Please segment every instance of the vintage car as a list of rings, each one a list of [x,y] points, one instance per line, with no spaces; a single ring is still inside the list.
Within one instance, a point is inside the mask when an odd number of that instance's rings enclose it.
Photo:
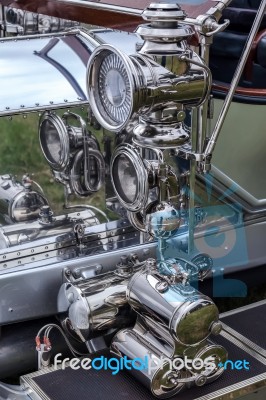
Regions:
[[[266,82],[266,0],[191,0],[150,2],[146,0],[43,0],[1,0],[0,47],[0,374],[0,400],[144,399],[221,400],[236,399],[266,387],[265,300],[220,314],[216,303],[221,298],[246,297],[249,286],[265,282],[266,244],[265,126]]]

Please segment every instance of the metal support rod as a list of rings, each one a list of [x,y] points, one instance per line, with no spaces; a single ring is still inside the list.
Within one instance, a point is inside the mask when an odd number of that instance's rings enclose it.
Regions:
[[[105,11],[116,12],[123,14],[131,15],[136,16],[141,16],[141,15],[143,11],[144,10],[135,8],[117,5],[113,4],[101,3],[93,1],[75,0],[57,0],[58,3],[61,3],[75,7],[76,6],[80,6],[86,8]]]
[[[193,254],[194,248],[194,241],[195,219],[195,190],[196,168],[196,164],[195,160],[190,160],[189,188],[188,193],[189,197],[188,202],[188,211],[189,215],[188,216],[188,255]],[[192,126],[191,132],[192,150],[195,151],[197,144],[197,126],[199,109],[194,108],[191,113],[191,128]]]
[[[202,153],[204,150],[204,146],[206,138],[207,125],[207,121],[208,107],[209,103],[207,99],[199,108],[198,113],[198,130],[196,150],[197,153]],[[207,66],[209,66],[209,61],[210,45],[212,44],[213,40],[212,36],[207,37],[202,35],[200,35],[200,55],[201,57],[204,61]]]
[[[252,47],[252,45],[258,31],[265,13],[266,7],[266,0],[262,0],[255,19],[253,24],[242,54],[231,83],[230,88],[215,126],[213,132],[204,152],[204,159],[208,158],[213,152],[219,135],[231,103],[236,89],[238,85],[240,79],[245,65],[250,52]]]

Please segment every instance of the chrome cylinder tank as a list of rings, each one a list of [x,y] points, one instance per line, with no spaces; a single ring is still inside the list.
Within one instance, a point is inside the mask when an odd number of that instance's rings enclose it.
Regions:
[[[90,279],[79,282],[63,284],[59,292],[58,299],[58,312],[67,312],[67,323],[66,328],[69,327],[81,336],[86,340],[98,335],[102,335],[109,329],[118,329],[128,325],[134,323],[135,319],[135,314],[131,309],[127,301],[126,294],[128,279],[132,276],[133,271],[124,272],[119,266],[114,272],[106,273]]]
[[[178,343],[184,346],[191,346],[199,344],[208,338],[211,333],[215,333],[220,325],[218,321],[219,315],[218,309],[211,299],[197,291],[191,285],[173,284],[155,271],[149,272],[139,272],[135,274],[129,282],[127,295],[129,303],[132,307],[143,319],[153,332],[157,331],[158,327],[166,329],[174,340]]]
[[[151,391],[153,395],[162,399],[174,396],[176,394],[184,387],[184,383],[178,384],[176,379],[172,377],[173,373],[171,367],[171,360],[166,358],[162,359],[162,354],[149,346],[147,342],[141,340],[141,338],[133,329],[125,329],[118,332],[114,338],[111,345],[111,351],[118,356],[129,359],[131,363],[130,373],[134,376],[145,386]],[[184,378],[190,374],[186,371],[179,371],[178,376],[180,378]]]
[[[111,345],[111,352],[124,360],[124,364],[130,365],[129,369],[131,374],[134,376],[151,391],[153,395],[161,399],[172,397],[182,390],[193,385],[202,386],[215,380],[223,373],[224,369],[221,365],[225,363],[228,357],[228,353],[223,346],[210,343],[206,343],[190,355],[190,357],[185,356],[179,357],[167,357],[156,344],[157,339],[150,337],[147,342],[147,338],[137,331],[136,326],[132,329],[124,329],[118,332],[113,339]]]

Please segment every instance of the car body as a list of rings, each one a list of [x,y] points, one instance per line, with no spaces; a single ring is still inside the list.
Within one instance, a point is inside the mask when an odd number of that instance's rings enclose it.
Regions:
[[[196,290],[204,279],[212,284],[212,297],[244,297],[247,293],[246,271],[253,271],[260,283],[265,277],[256,271],[265,264],[266,198],[264,179],[264,136],[265,90],[263,57],[264,35],[260,30],[248,61],[248,69],[237,86],[240,75],[232,77],[248,33],[239,33],[234,22],[234,31],[223,30],[228,26],[227,17],[240,10],[229,6],[230,1],[216,2],[204,0],[151,5],[146,1],[129,2],[51,1],[18,1],[14,3],[2,0],[0,100],[0,128],[3,135],[0,178],[0,349],[0,379],[24,374],[34,368],[34,338],[43,325],[49,327],[62,326],[66,336],[85,344],[88,355],[110,347],[115,355],[126,357],[135,352],[135,357],[143,357],[149,349],[164,349],[168,359],[190,348],[194,357],[206,355],[212,350],[218,360],[225,361],[227,356],[223,346],[208,341],[209,335],[220,333],[221,326],[213,300]],[[157,371],[151,379],[142,373],[135,375],[158,397],[176,395],[190,379],[187,373],[173,375],[163,384],[164,375]],[[51,364],[44,354],[50,351],[50,345],[36,336],[40,371]],[[0,397],[8,399],[34,395],[0,384]],[[198,373],[193,382],[199,386],[220,376],[222,369],[216,366],[212,373]],[[17,155],[15,164],[10,163],[11,142]],[[203,325],[196,336],[193,326],[202,317]],[[188,324],[191,333],[184,335],[182,321]],[[223,49],[228,37],[232,48]],[[212,83],[209,64],[213,73]]]

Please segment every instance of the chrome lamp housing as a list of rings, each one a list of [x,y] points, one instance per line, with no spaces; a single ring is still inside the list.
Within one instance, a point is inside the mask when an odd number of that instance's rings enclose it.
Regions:
[[[55,179],[65,185],[68,194],[74,194],[80,197],[85,197],[100,190],[103,184],[105,167],[104,160],[97,139],[87,130],[86,123],[80,115],[70,112],[65,112],[62,117],[54,113],[44,113],[40,119],[39,128],[39,138],[42,151],[53,172]],[[70,123],[70,120],[74,120],[76,125]]]
[[[180,111],[180,105],[192,107],[198,106],[206,100],[210,90],[208,70],[195,53],[191,52],[185,55],[183,50],[180,56],[177,55],[177,68],[181,73],[175,73],[156,62],[149,56],[139,53],[129,56],[110,45],[106,44],[96,47],[91,56],[87,68],[87,88],[89,100],[94,114],[101,125],[108,130],[118,132],[122,130],[135,115],[140,115],[145,120],[154,113],[164,110],[170,106],[175,107]],[[179,113],[176,123],[180,117]]]

